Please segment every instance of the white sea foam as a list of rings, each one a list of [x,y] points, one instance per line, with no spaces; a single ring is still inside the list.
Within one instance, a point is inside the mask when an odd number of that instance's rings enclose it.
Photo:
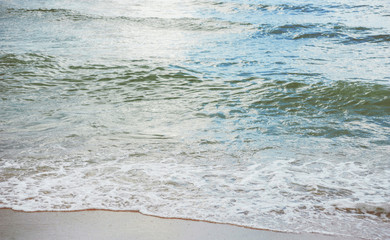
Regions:
[[[349,235],[351,231],[358,232],[360,237],[368,237],[374,228],[388,235],[385,229],[389,220],[389,206],[386,201],[390,194],[389,190],[388,171],[377,167],[373,167],[374,163],[327,161],[323,159],[312,160],[280,158],[272,160],[251,154],[254,158],[248,159],[243,152],[242,162],[233,163],[217,157],[188,162],[188,156],[166,157],[137,161],[124,152],[116,153],[112,152],[107,154],[62,156],[61,164],[54,158],[41,160],[40,164],[29,166],[14,159],[4,159],[2,168],[3,180],[0,184],[1,193],[1,206],[25,211],[46,210],[75,210],[92,208],[120,210],[138,210],[144,213],[161,216],[188,218],[232,223],[254,227],[297,232],[316,232]],[[95,159],[92,164],[88,159]],[[357,227],[364,224],[365,228]],[[339,221],[344,223],[341,227]]]

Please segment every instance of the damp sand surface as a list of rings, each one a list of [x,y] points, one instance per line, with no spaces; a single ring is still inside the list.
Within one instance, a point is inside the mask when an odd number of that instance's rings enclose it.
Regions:
[[[21,239],[25,240],[34,239],[55,239],[59,240],[66,239],[130,239],[143,240],[156,239],[163,240],[168,239],[172,240],[211,239],[224,239],[228,240],[239,239],[243,239],[290,240],[330,240],[353,239],[345,237],[306,233],[302,234],[286,233],[255,229],[246,228],[238,226],[226,224],[219,224],[208,222],[179,219],[172,219],[149,216],[134,212],[94,210],[67,212],[25,212],[15,211],[8,209],[2,209],[0,212],[0,238],[5,240],[12,239]]]

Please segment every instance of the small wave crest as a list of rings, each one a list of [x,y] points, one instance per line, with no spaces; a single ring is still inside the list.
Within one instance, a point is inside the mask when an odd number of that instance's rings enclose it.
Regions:
[[[318,113],[344,113],[346,112],[364,115],[386,115],[390,114],[390,91],[389,87],[377,84],[369,84],[358,82],[352,82],[338,81],[327,84],[321,82],[312,84],[300,82],[280,81],[271,81],[263,83],[261,89],[256,90],[259,94],[259,100],[252,103],[254,108],[271,106],[287,112],[298,112],[307,111],[312,112],[309,114]],[[301,106],[305,106],[303,110]]]
[[[303,4],[299,5],[285,4],[273,5],[261,4],[259,5],[253,5],[257,10],[266,11],[283,11],[297,13],[316,13],[323,14],[328,12],[328,10],[312,4]]]
[[[178,29],[190,31],[216,31],[238,27],[247,27],[252,25],[245,22],[237,22],[219,19],[211,17],[207,18],[185,17],[176,17],[172,18],[166,17],[143,17],[121,16],[105,16],[93,14],[85,14],[73,10],[65,9],[44,9],[40,8],[36,9],[18,9],[8,8],[8,14],[20,14],[18,15],[31,14],[38,16],[47,17],[52,20],[57,21],[63,20],[64,18],[73,21],[88,21],[92,20],[113,22],[117,21],[143,25],[147,27],[162,29]]]
[[[22,65],[31,65],[37,67],[53,67],[49,64],[55,62],[54,57],[47,55],[40,54],[36,53],[16,54],[4,53],[0,54],[0,67],[5,69],[4,70],[11,68],[9,67],[14,67]]]
[[[29,9],[23,8],[8,8],[7,10],[7,14],[10,15],[23,17],[24,16],[29,16],[31,15],[35,17],[50,17],[55,20],[63,20],[63,18],[67,18],[76,21],[92,19],[98,19],[101,17],[89,15],[85,15],[77,12],[73,10],[62,8],[33,8]]]
[[[263,12],[267,12],[271,13],[275,12],[289,14],[298,14],[311,13],[324,14],[330,11],[329,10],[320,6],[312,4],[263,4],[235,2],[206,2],[205,8],[212,7],[219,11],[224,12],[228,9],[231,10],[227,12],[251,11],[254,11],[259,13]]]
[[[372,34],[376,29],[359,26],[348,26],[340,24],[315,24],[311,23],[309,24],[289,24],[277,26],[266,24],[258,26],[258,31],[253,36],[253,38],[260,38],[272,36],[278,38],[283,38],[291,40],[300,40],[321,39],[321,38],[333,40],[345,44],[374,43],[390,42],[390,35],[386,34]]]
[[[385,43],[390,42],[390,34],[379,34],[375,35],[369,35],[358,37],[350,37],[346,40],[342,42],[346,44],[365,43]]]

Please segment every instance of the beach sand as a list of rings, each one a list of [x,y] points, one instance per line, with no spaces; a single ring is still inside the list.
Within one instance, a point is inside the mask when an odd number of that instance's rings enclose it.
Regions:
[[[147,240],[155,239],[162,240],[177,240],[208,239],[217,240],[222,239],[231,240],[242,239],[249,240],[253,239],[262,240],[332,240],[351,239],[353,238],[340,237],[317,234],[295,234],[253,229],[227,224],[217,224],[208,222],[177,219],[171,219],[148,216],[135,212],[125,212],[98,210],[92,210],[68,212],[25,212],[15,211],[8,209],[0,209],[0,239],[5,240],[39,240],[54,239],[58,240],[67,239],[107,239],[114,240],[118,239]]]

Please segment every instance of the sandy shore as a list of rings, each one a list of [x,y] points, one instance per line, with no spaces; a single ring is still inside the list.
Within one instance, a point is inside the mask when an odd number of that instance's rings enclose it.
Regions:
[[[218,224],[205,222],[176,219],[168,219],[149,216],[134,212],[123,212],[103,211],[99,210],[93,211],[61,212],[38,212],[30,213],[15,211],[8,209],[0,209],[0,239],[5,240],[38,240],[54,239],[58,240],[67,239],[106,239],[115,240],[119,239],[146,240],[156,239],[161,240],[191,240],[208,239],[217,240],[222,239],[231,240],[242,239],[249,240],[253,239],[262,240],[330,240],[353,239],[351,238],[329,236],[318,234],[294,234],[252,229],[225,224]]]

